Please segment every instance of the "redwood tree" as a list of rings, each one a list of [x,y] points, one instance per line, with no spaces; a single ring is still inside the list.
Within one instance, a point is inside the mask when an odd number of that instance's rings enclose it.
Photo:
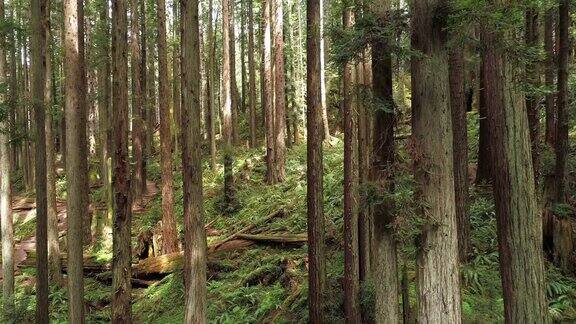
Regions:
[[[127,46],[127,0],[113,0],[112,5],[112,56],[113,67],[112,72],[113,80],[112,84],[114,133],[113,138],[115,155],[113,159],[114,223],[113,227],[112,296],[112,323],[130,323],[132,314],[131,307],[131,218],[130,165],[128,151],[128,69]]]
[[[502,44],[513,38],[513,31],[495,31],[486,26],[482,33],[482,41],[484,48],[482,54],[485,82],[487,116],[491,125],[490,142],[492,149],[491,161],[493,180],[493,189],[496,208],[501,276],[504,299],[504,317],[506,323],[546,323],[548,318],[545,295],[545,285],[542,243],[542,224],[537,205],[534,176],[530,151],[530,140],[528,119],[525,110],[525,102],[520,87],[515,81],[517,71],[510,56]],[[491,4],[490,11],[505,10],[512,4],[510,0],[502,2],[494,0]]]
[[[355,88],[355,68],[353,60],[344,64],[343,77],[344,131],[344,268],[344,309],[347,323],[357,323],[361,321],[360,312],[360,301],[358,236],[359,198],[358,191],[359,182],[358,167],[358,141],[357,134],[358,120],[356,111]],[[346,1],[343,16],[344,29],[353,29],[354,15],[351,4]]]
[[[66,132],[67,178],[68,182],[67,211],[68,226],[67,237],[68,244],[69,308],[69,321],[77,323],[84,320],[83,255],[83,242],[88,243],[89,236],[85,236],[87,225],[83,219],[88,212],[88,178],[86,128],[86,84],[84,62],[84,35],[83,7],[81,2],[73,0],[64,1],[65,62],[64,67],[66,101],[65,99]]]
[[[246,0],[248,9],[248,47],[248,56],[249,94],[249,114],[250,136],[250,147],[255,148],[257,144],[256,111],[256,77],[254,55],[255,48],[254,45],[254,29],[253,0]]]
[[[320,43],[321,39],[320,28],[320,0],[307,0],[306,6],[307,10],[306,18],[307,24],[306,49],[307,57],[307,163],[307,212],[308,234],[308,267],[309,271],[308,280],[309,293],[308,298],[309,320],[311,324],[320,324],[324,322],[324,302],[325,268],[324,216],[323,209],[323,153],[322,149],[323,133],[320,67]]]
[[[275,79],[274,84],[274,140],[275,140],[274,161],[276,181],[280,182],[284,181],[286,176],[285,172],[286,136],[286,119],[285,96],[285,80],[284,57],[283,12],[282,0],[271,0],[274,11],[273,28],[273,35],[274,53],[273,57],[274,69],[274,75]]]
[[[411,8],[412,12],[412,48],[423,54],[412,58],[412,150],[418,194],[422,210],[423,224],[417,259],[418,296],[419,304],[418,321],[424,323],[459,323],[461,319],[459,270],[457,232],[457,221],[455,208],[452,139],[452,124],[450,112],[449,68],[449,57],[446,33],[446,19],[438,19],[448,15],[447,0],[428,0],[426,1],[414,1]]]
[[[464,90],[464,54],[462,48],[455,48],[451,50],[449,61],[450,102],[451,110],[451,118],[453,126],[452,136],[453,140],[454,185],[455,189],[455,202],[458,230],[458,235],[459,257],[461,262],[466,262],[471,251],[470,230],[470,221],[467,214],[468,194],[468,147],[466,101]]]
[[[370,179],[375,185],[381,195],[394,190],[393,177],[393,167],[395,159],[394,131],[396,106],[393,100],[392,65],[391,51],[386,39],[376,39],[372,44],[372,91],[376,102],[380,102],[389,109],[375,109],[374,114],[374,127],[371,148],[373,152],[370,174]],[[389,201],[380,200],[373,207],[373,258],[372,270],[375,293],[375,322],[394,323],[399,322],[400,316],[398,306],[397,249],[392,227],[394,216],[392,212],[394,206]],[[379,6],[373,6],[373,10],[380,28],[389,28],[390,21],[386,19],[391,7],[391,1],[382,1]]]
[[[558,62],[557,107],[556,144],[555,142],[556,164],[555,168],[556,188],[556,203],[565,203],[567,199],[567,186],[566,182],[567,176],[567,165],[569,133],[569,118],[570,116],[568,102],[568,69],[570,45],[570,37],[569,33],[570,19],[570,0],[561,0],[559,8],[559,20],[558,29],[559,39]]]
[[[183,26],[182,43],[183,56],[182,65],[183,96],[182,125],[182,158],[184,186],[184,214],[185,236],[184,248],[185,306],[185,323],[205,323],[207,319],[207,290],[206,286],[207,264],[207,248],[206,235],[204,227],[204,214],[202,192],[202,169],[200,119],[200,98],[201,94],[200,73],[200,58],[199,35],[198,0],[191,0],[182,2],[182,22]],[[225,0],[222,5],[227,5]]]
[[[40,127],[35,127],[35,140],[34,151],[35,171],[36,215],[36,264],[37,268],[36,277],[36,323],[48,323],[49,319],[48,306],[48,261],[47,238],[47,180],[46,176],[45,121],[44,97],[45,55],[45,32],[43,26],[46,13],[46,0],[32,0],[30,4],[31,8],[31,69],[32,79],[30,85],[30,92],[34,115],[34,123]]]
[[[266,136],[266,179],[268,184],[275,184],[277,181],[277,172],[275,160],[276,152],[276,145],[275,116],[274,111],[272,77],[273,79],[272,66],[271,25],[271,0],[264,0],[262,6],[263,39],[263,44],[262,53],[263,57],[262,61],[263,77],[262,85],[263,89],[263,100],[262,104],[264,113]]]
[[[2,285],[4,312],[7,316],[11,316],[14,305],[13,294],[14,296],[14,251],[13,224],[11,200],[10,156],[9,149],[9,123],[8,116],[6,115],[0,119],[0,230],[0,235],[2,242]],[[3,35],[0,38],[0,83],[7,83],[6,72],[6,63],[5,59],[7,52],[7,42]],[[0,1],[0,19],[5,19],[4,5],[4,1]],[[9,102],[9,98],[3,95],[0,99],[3,104]]]
[[[546,56],[544,72],[545,70],[545,86],[552,89],[554,85],[554,73],[556,69],[555,63],[555,53],[554,49],[555,45],[555,34],[554,36],[555,28],[555,9],[550,9],[545,13],[544,22],[544,45]],[[545,134],[546,142],[553,147],[555,142],[556,130],[556,118],[555,93],[547,93],[545,99],[545,123],[546,127]]]
[[[166,254],[176,252],[178,248],[178,242],[176,224],[173,212],[173,208],[174,200],[173,196],[172,161],[172,142],[171,119],[171,113],[169,105],[170,99],[170,91],[168,81],[167,47],[166,34],[166,5],[164,0],[158,0],[157,5],[158,31],[158,59],[159,83],[160,123],[160,129],[162,181],[162,237],[163,239],[162,252]]]
[[[132,139],[132,146],[134,163],[133,178],[133,193],[135,198],[140,198],[146,189],[145,169],[144,160],[144,122],[142,114],[142,106],[145,104],[143,99],[146,89],[142,87],[143,75],[142,66],[140,38],[140,26],[139,22],[140,18],[139,7],[139,2],[136,0],[130,0],[130,25],[131,29],[130,36],[130,47],[132,79],[132,114],[133,118]]]

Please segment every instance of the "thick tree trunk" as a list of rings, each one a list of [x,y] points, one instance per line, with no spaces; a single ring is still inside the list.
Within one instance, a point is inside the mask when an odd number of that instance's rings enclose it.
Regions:
[[[530,151],[529,125],[524,108],[525,102],[518,85],[514,84],[515,70],[506,53],[498,46],[498,42],[513,36],[484,30],[482,34],[482,41],[484,45],[483,59],[484,67],[487,115],[491,124],[490,141],[493,155],[491,160],[498,232],[500,264],[504,301],[504,317],[506,323],[547,323],[548,317],[545,296],[545,284],[542,245],[542,223],[539,215],[536,198],[534,176]]]
[[[412,58],[412,126],[413,156],[418,195],[422,203],[422,216],[424,220],[417,258],[418,296],[419,304],[418,321],[424,323],[461,323],[460,289],[457,232],[457,218],[455,208],[455,201],[452,138],[452,124],[450,112],[449,68],[449,56],[445,36],[446,20],[437,17],[447,17],[448,13],[447,2],[443,0],[415,1],[412,6],[412,47],[424,55]]]
[[[273,79],[272,68],[271,26],[271,0],[264,0],[262,7],[263,33],[263,67],[263,105],[266,134],[266,177],[268,185],[277,183],[277,172],[275,160],[276,153],[275,120],[272,86]]]
[[[85,234],[90,231],[90,223],[86,221],[85,216],[88,212],[88,183],[86,125],[86,84],[84,62],[84,35],[83,8],[81,2],[70,0],[64,1],[65,63],[64,68],[66,97],[65,106],[67,140],[66,144],[67,166],[67,211],[68,229],[67,233],[68,257],[69,321],[73,323],[80,323],[84,321],[83,255],[83,245],[90,243],[90,235]]]
[[[540,130],[539,111],[540,107],[539,96],[533,93],[528,93],[526,96],[526,107],[530,132],[531,146],[532,162],[535,178],[537,182],[539,176],[540,150]],[[534,48],[539,46],[539,34],[538,11],[534,8],[528,8],[526,14],[525,41],[527,46]],[[528,62],[526,68],[527,80],[529,87],[536,89],[540,86],[538,66],[537,62]]]
[[[391,54],[386,43],[382,41],[377,41],[372,44],[373,93],[375,101],[384,103],[389,109],[377,109],[374,113],[374,135],[371,145],[373,153],[372,162],[371,179],[381,193],[392,192],[394,188],[393,179],[393,164],[395,160],[394,131],[396,107],[393,98],[392,69],[392,61]],[[372,207],[373,213],[373,254],[372,273],[375,291],[375,321],[379,323],[398,323],[400,319],[398,293],[399,284],[397,274],[397,252],[396,243],[391,226],[394,222],[393,205],[385,201],[381,201]],[[378,18],[377,22],[381,28],[386,28],[389,23],[386,19],[391,6],[390,1],[385,1],[378,7],[372,7]]]
[[[322,143],[323,137],[321,78],[320,74],[321,64],[321,28],[321,0],[307,0],[306,4],[307,12],[307,35],[306,42],[307,64],[307,133],[307,211],[308,233],[308,251],[309,273],[308,278],[309,294],[308,298],[309,320],[311,324],[320,324],[324,322],[324,305],[325,269],[325,237],[323,205],[323,158]]]
[[[231,36],[230,31],[231,30],[230,23],[231,8],[228,0],[222,2],[222,39],[223,43],[222,58],[222,129],[224,143],[224,202],[226,211],[232,207],[234,196],[233,162],[233,128],[232,111],[233,107],[232,92],[231,62],[232,58],[230,45],[233,44],[230,40]]]
[[[343,74],[344,127],[344,307],[346,323],[357,323],[361,322],[360,309],[360,297],[358,235],[359,200],[358,149],[358,142],[357,133],[358,121],[356,108],[355,87],[355,62],[350,61],[345,64]],[[354,13],[348,4],[344,9],[343,16],[344,29],[352,29],[354,24]]]
[[[461,262],[466,263],[469,257],[471,251],[470,232],[470,221],[467,214],[468,204],[468,165],[467,161],[468,145],[467,129],[466,100],[464,90],[464,58],[463,49],[456,48],[451,51],[449,60],[450,103],[451,107],[451,118],[453,126],[452,134],[453,144],[454,179],[455,195],[455,202],[458,230],[458,236],[459,258]]]
[[[2,272],[3,276],[2,284],[3,312],[9,319],[14,309],[14,253],[13,222],[11,204],[11,186],[9,140],[9,123],[7,119],[0,120],[0,229],[2,244]],[[3,36],[0,40],[0,83],[6,83],[6,65],[5,56],[7,53],[7,43]],[[0,19],[5,19],[4,1],[0,1]],[[2,96],[0,99],[3,104],[12,99]],[[16,76],[12,73],[12,80]],[[15,107],[12,102],[11,108]],[[13,67],[12,72],[16,72]],[[15,82],[12,81],[12,87]]]
[[[56,285],[60,285],[62,280],[59,240],[57,211],[56,206],[56,178],[55,157],[54,136],[53,132],[52,89],[52,72],[51,41],[50,25],[49,16],[47,15],[44,27],[45,36],[47,41],[46,46],[46,54],[45,58],[46,66],[45,71],[44,104],[46,111],[45,123],[46,145],[47,190],[47,208],[48,226],[47,230],[48,246],[49,281]],[[47,7],[49,12],[50,4],[47,0]]]
[[[45,134],[45,109],[43,101],[44,95],[45,57],[45,32],[43,26],[46,15],[46,0],[35,0],[30,2],[31,10],[31,62],[32,76],[30,93],[32,98],[37,98],[32,103],[34,114],[34,121],[36,126],[34,131],[35,137],[35,182],[36,204],[36,251],[37,255],[36,290],[36,323],[48,323],[49,319],[48,306],[48,263],[47,236],[47,194]]]
[[[270,3],[274,10],[273,27],[273,32],[274,54],[273,58],[275,82],[274,87],[274,120],[275,147],[274,156],[274,162],[276,170],[276,181],[283,182],[286,176],[285,169],[286,139],[286,119],[285,96],[285,79],[284,56],[283,14],[282,0],[274,0]]]
[[[254,149],[257,145],[257,132],[256,109],[256,77],[254,55],[255,48],[254,45],[254,27],[253,0],[244,0],[247,1],[248,11],[248,63],[249,85],[249,116],[250,138],[250,147]]]
[[[370,107],[366,104],[369,85],[367,82],[368,55],[364,54],[362,61],[358,66],[357,73],[357,80],[360,87],[358,106],[359,117],[358,122],[358,145],[359,167],[359,180],[360,186],[368,184],[370,175],[371,163],[371,155],[372,151],[371,147],[370,134],[372,129],[370,123]],[[372,270],[371,272],[372,252],[372,210],[367,206],[363,206],[366,197],[361,196],[360,200],[359,225],[358,236],[359,234],[359,274],[361,284],[370,281]]]
[[[166,5],[164,0],[158,0],[157,5],[158,33],[158,60],[159,82],[160,122],[160,129],[162,181],[162,236],[163,240],[162,249],[162,253],[165,254],[176,252],[178,248],[178,241],[176,224],[173,212],[174,197],[173,199],[172,154],[171,112],[169,107],[170,97],[168,78],[167,47],[166,32]]]
[[[48,323],[48,235],[47,231],[48,223],[46,188],[46,135],[44,127],[45,112],[44,103],[45,35],[43,25],[46,14],[46,0],[33,0],[31,4],[31,19],[32,26],[31,53],[32,81],[30,85],[30,92],[32,100],[32,106],[34,110],[34,123],[39,126],[35,130],[35,177],[36,199],[36,281],[36,323]]]
[[[545,13],[544,32],[544,45],[546,56],[544,72],[545,70],[545,86],[550,89],[554,87],[554,74],[556,69],[555,62],[555,23],[554,19],[556,10],[550,9]],[[555,97],[554,93],[547,93],[545,99],[545,123],[546,127],[545,134],[546,141],[550,146],[554,147],[556,132],[556,114]]]
[[[184,100],[182,118],[182,129],[187,131],[182,136],[183,147],[182,152],[183,161],[184,195],[184,213],[185,235],[184,253],[186,262],[184,266],[185,288],[185,323],[205,323],[207,319],[207,290],[206,286],[207,264],[207,245],[204,227],[204,219],[202,189],[202,168],[200,122],[200,98],[201,94],[198,4],[198,0],[183,1],[182,10],[183,33],[182,37],[183,59],[182,71]],[[222,5],[227,5],[225,0]]]
[[[113,259],[112,270],[113,274],[112,287],[112,323],[131,323],[131,242],[131,205],[130,166],[128,152],[128,69],[127,46],[127,0],[114,0],[112,4],[112,44],[113,80],[112,87],[113,91],[114,151],[113,167],[114,173],[113,181],[114,201],[113,252]]]
[[[570,115],[568,103],[568,66],[570,46],[570,37],[569,33],[570,19],[570,1],[566,0],[561,0],[559,10],[559,20],[558,29],[559,39],[558,62],[557,118],[555,151],[556,155],[555,178],[556,176],[556,203],[565,203],[567,199],[567,174],[568,140]]]
[[[141,114],[143,102],[142,98],[145,91],[142,87],[142,82],[141,49],[139,36],[140,32],[140,26],[139,22],[140,16],[137,0],[130,0],[130,30],[130,46],[132,81],[132,116],[133,120],[132,127],[132,145],[134,165],[133,176],[133,197],[136,199],[140,198],[145,191],[146,187],[144,176],[143,147],[143,136],[144,132],[143,121]]]

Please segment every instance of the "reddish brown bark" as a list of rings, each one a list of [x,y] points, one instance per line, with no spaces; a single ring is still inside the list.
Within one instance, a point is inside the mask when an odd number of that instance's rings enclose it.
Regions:
[[[497,43],[513,36],[485,30],[482,34],[484,49],[482,56],[484,67],[487,114],[491,126],[490,139],[493,154],[491,158],[493,186],[497,220],[501,277],[504,297],[504,317],[506,323],[546,323],[548,318],[546,305],[542,243],[542,224],[537,208],[534,175],[531,163],[529,128],[524,106],[525,102],[518,85],[514,83],[514,67],[507,55]]]
[[[467,154],[468,150],[466,104],[464,90],[464,55],[462,49],[453,49],[450,55],[449,72],[451,113],[453,128],[452,134],[453,142],[454,180],[455,190],[455,201],[458,230],[459,257],[461,262],[466,262],[469,256],[471,247],[470,236],[470,222],[467,214],[468,194],[468,172]]]
[[[357,133],[358,121],[356,109],[355,86],[355,69],[354,62],[347,62],[344,67],[343,76],[344,132],[344,307],[346,323],[357,323],[361,322],[360,309],[360,297],[358,235],[359,199],[358,192],[359,181],[358,168],[358,142]],[[343,17],[344,28],[349,29],[353,28],[354,20],[354,14],[351,7],[348,5],[344,8]]]
[[[556,202],[563,203],[567,201],[567,169],[569,122],[570,114],[568,104],[568,66],[570,46],[570,37],[569,33],[570,19],[570,1],[566,0],[561,0],[559,10],[559,19],[558,32],[559,36],[558,69],[557,112],[556,141],[555,145],[556,157],[555,175],[556,179]]]
[[[172,146],[171,113],[169,105],[170,99],[170,92],[168,80],[167,46],[166,33],[166,5],[164,0],[158,0],[157,5],[158,31],[158,58],[159,84],[160,122],[161,162],[162,176],[162,237],[163,241],[162,248],[162,253],[166,254],[178,251],[178,242],[176,224],[173,212],[174,198],[173,199],[172,152]]]
[[[307,36],[306,40],[307,58],[307,149],[307,211],[308,233],[308,252],[309,272],[308,279],[309,293],[308,298],[309,320],[312,324],[324,324],[324,302],[325,268],[324,216],[323,209],[323,178],[322,149],[323,131],[320,77],[320,37],[320,4],[321,0],[307,0]]]
[[[113,168],[114,172],[113,183],[114,206],[115,206],[113,226],[113,255],[112,270],[113,274],[112,287],[112,323],[131,323],[132,319],[131,302],[131,220],[130,165],[128,151],[128,76],[127,39],[127,0],[114,0],[112,4],[112,57],[113,67],[112,72],[113,80],[112,84],[113,94],[113,133],[114,149]]]
[[[544,45],[546,54],[545,67],[545,83],[546,87],[552,89],[554,86],[554,73],[556,69],[555,62],[555,39],[554,35],[555,29],[554,9],[550,9],[545,13],[544,32]],[[545,99],[545,123],[546,127],[545,134],[546,141],[550,146],[554,146],[556,134],[556,114],[555,97],[554,93],[547,93]]]

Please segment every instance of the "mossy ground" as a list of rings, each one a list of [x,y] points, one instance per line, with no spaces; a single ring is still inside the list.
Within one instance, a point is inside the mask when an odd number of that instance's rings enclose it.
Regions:
[[[243,250],[234,251],[218,256],[221,265],[208,281],[208,316],[212,323],[256,323],[276,317],[277,322],[307,322],[307,300],[306,247],[279,247],[255,245]],[[223,179],[221,165],[215,171],[209,170],[207,162],[204,173],[205,221],[222,235],[209,237],[209,243],[220,239],[283,208],[286,212],[284,216],[258,227],[254,231],[269,233],[276,232],[297,234],[306,232],[306,150],[304,144],[288,149],[287,176],[285,183],[269,186],[264,183],[265,167],[263,157],[265,151],[240,149],[236,153],[234,162],[238,208],[234,213],[227,215],[221,213],[220,201]],[[502,322],[503,306],[499,273],[494,205],[490,193],[481,188],[472,188],[469,212],[472,226],[473,259],[462,268],[462,305],[464,321],[470,323],[487,323]],[[342,293],[343,258],[342,251],[342,182],[343,176],[342,163],[343,149],[341,142],[325,148],[324,165],[324,206],[327,230],[330,236],[327,254],[327,320],[335,323],[343,321]],[[183,319],[184,290],[181,272],[176,272],[145,289],[134,289],[133,313],[137,323],[181,323]],[[410,220],[398,225],[398,231],[403,234],[400,260],[407,261],[410,283],[411,306],[415,305],[415,289],[412,239],[417,225],[417,206],[414,199],[414,185],[410,172],[408,154],[402,150],[399,154],[401,168],[397,175],[397,190],[392,196],[396,203],[397,216]],[[576,321],[576,280],[563,274],[547,263],[549,311],[555,320]],[[108,322],[110,314],[110,287],[90,277],[85,278],[85,288],[88,323]],[[33,322],[35,300],[33,284],[35,270],[27,267],[17,276],[16,293],[16,323]],[[133,237],[143,230],[154,227],[161,218],[160,196],[156,196],[148,205],[144,213],[133,215]],[[53,287],[51,291],[51,316],[54,323],[66,322],[66,289]],[[182,180],[180,172],[175,172],[175,213],[177,217],[179,233],[183,236],[182,219]],[[478,117],[473,112],[470,116],[470,159],[474,162],[477,149]],[[160,180],[159,156],[153,156],[148,164],[148,177],[158,184]],[[16,225],[16,238],[22,238],[33,235],[35,221]],[[362,307],[370,309],[372,301],[371,287],[363,287]],[[92,249],[99,262],[109,262],[111,255],[107,249]],[[290,262],[292,284],[287,284],[282,276],[286,262]],[[105,196],[98,190],[92,193],[93,201],[101,200]],[[179,165],[180,157],[175,155],[175,168]],[[265,272],[267,280],[258,279]]]

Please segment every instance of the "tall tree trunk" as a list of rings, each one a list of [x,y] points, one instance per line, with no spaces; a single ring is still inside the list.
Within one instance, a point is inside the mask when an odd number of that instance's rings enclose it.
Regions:
[[[48,226],[47,230],[48,246],[49,281],[60,286],[62,279],[59,241],[57,212],[56,205],[56,181],[55,152],[53,128],[52,93],[52,67],[50,21],[49,15],[47,15],[44,25],[45,38],[47,41],[46,45],[45,70],[44,104],[46,111],[45,123],[46,145],[47,190],[47,208]],[[50,12],[50,4],[47,0],[47,12]]]
[[[556,164],[555,168],[556,188],[556,203],[565,203],[567,199],[567,175],[568,139],[570,114],[568,104],[568,66],[570,46],[570,37],[569,33],[570,19],[570,1],[566,0],[561,0],[559,10],[559,22],[558,27],[559,41],[558,62],[557,119],[556,146],[555,144],[556,154]]]
[[[174,1],[172,5],[173,17],[173,35],[172,58],[172,87],[173,117],[174,133],[173,135],[175,140],[173,146],[175,150],[179,149],[180,145],[181,108],[182,95],[180,90],[181,82],[180,75],[181,65],[180,48],[177,42],[180,34],[180,14],[178,1]]]
[[[248,63],[249,85],[249,116],[250,138],[250,147],[254,149],[257,145],[257,132],[256,109],[256,77],[254,55],[255,48],[254,45],[254,27],[253,0],[246,0],[248,7]]]
[[[45,134],[45,112],[43,100],[44,96],[45,54],[45,32],[43,26],[46,15],[46,0],[35,0],[30,2],[31,10],[31,29],[32,33],[31,44],[31,66],[32,72],[31,91],[32,105],[34,112],[34,123],[40,127],[35,127],[35,182],[36,204],[36,251],[37,255],[36,290],[36,323],[48,323],[49,319],[48,306],[48,258],[47,235],[47,194]]]
[[[112,34],[113,80],[112,86],[113,90],[114,150],[113,168],[114,172],[113,182],[114,198],[113,257],[112,270],[113,274],[112,291],[112,323],[131,323],[131,234],[131,205],[130,166],[128,152],[128,69],[127,46],[127,5],[126,0],[114,0],[112,4]]]
[[[143,148],[143,120],[141,115],[142,105],[144,104],[142,100],[145,89],[142,88],[142,82],[141,49],[139,35],[140,33],[138,0],[130,0],[130,26],[131,30],[130,35],[130,47],[132,79],[132,115],[133,119],[132,128],[132,145],[134,165],[133,176],[133,197],[136,199],[140,198],[145,191],[146,185],[144,177]]]
[[[276,181],[283,182],[286,176],[285,169],[286,139],[286,118],[285,95],[285,79],[284,56],[283,14],[282,0],[273,0],[271,4],[274,10],[273,29],[274,57],[273,57],[275,82],[274,86],[275,96],[274,111],[275,124],[274,128],[275,136],[275,144],[274,161],[276,169]]]
[[[110,80],[110,50],[109,41],[101,43],[100,58],[100,63],[98,67],[98,93],[99,119],[101,150],[101,178],[105,187],[106,197],[106,207],[105,224],[108,228],[111,224],[113,212],[112,179],[111,161],[112,143],[112,128],[110,127],[111,117],[111,112],[110,93],[111,89]],[[109,19],[108,0],[102,0],[99,15],[99,32],[105,39],[109,39],[110,34],[109,27]]]
[[[528,93],[526,96],[526,107],[530,133],[531,145],[532,163],[536,181],[539,176],[540,137],[539,110],[540,105],[538,95],[534,93]],[[527,46],[532,48],[539,47],[539,34],[538,12],[536,8],[530,7],[526,13],[525,41]],[[528,62],[526,68],[527,80],[529,87],[535,89],[540,86],[538,66],[537,62]]]
[[[147,161],[148,155],[147,140],[148,110],[147,108],[149,96],[147,81],[148,77],[146,72],[147,68],[147,38],[146,17],[147,1],[138,1],[139,5],[140,23],[140,29],[141,33],[140,38],[141,49],[140,64],[140,74],[141,100],[142,104],[138,113],[140,121],[140,131],[139,135],[141,144],[141,166],[138,166],[141,168],[142,188],[142,193],[147,192]],[[155,9],[152,4],[152,8],[155,12]],[[151,87],[155,87],[152,83]],[[152,28],[153,31],[154,26]]]
[[[485,88],[487,83],[484,73],[484,62],[481,62],[480,72],[479,103],[479,141],[477,157],[477,163],[476,182],[477,184],[488,183],[492,181],[491,168],[490,162],[491,148],[489,141],[490,127],[489,121],[487,117],[487,101]]]
[[[202,191],[202,168],[200,122],[200,98],[201,94],[198,4],[198,0],[183,1],[182,10],[183,33],[182,38],[183,59],[182,72],[184,100],[182,119],[182,129],[187,131],[182,133],[183,152],[184,204],[185,241],[184,247],[185,259],[184,271],[185,281],[185,323],[206,323],[207,297],[206,278],[207,270],[206,255],[207,245],[204,227],[204,219]],[[225,0],[222,5],[227,5]],[[225,40],[225,45],[230,43]]]
[[[67,233],[68,251],[69,322],[80,323],[84,321],[83,253],[83,246],[90,242],[90,235],[86,236],[86,225],[90,231],[90,223],[85,223],[85,216],[88,212],[88,182],[86,124],[86,84],[84,62],[84,34],[83,9],[82,2],[71,0],[65,0],[64,4],[65,62],[64,66],[65,84],[65,107],[67,139],[66,143],[67,167],[67,209],[68,229]]]
[[[395,159],[394,134],[395,116],[395,104],[393,100],[392,69],[392,59],[388,44],[382,40],[378,40],[372,43],[372,58],[373,80],[372,90],[375,102],[381,102],[392,109],[378,109],[374,111],[374,126],[372,144],[373,155],[372,160],[371,180],[377,185],[379,192],[384,193],[394,191],[393,176],[393,166]],[[372,206],[373,214],[373,256],[372,273],[375,291],[375,321],[380,323],[397,323],[400,319],[398,302],[397,253],[396,243],[391,226],[394,221],[394,216],[391,212],[394,206],[386,201],[382,201]],[[388,27],[390,23],[387,19],[391,6],[390,1],[383,1],[379,7],[372,7],[377,17],[378,25],[382,28]]]
[[[214,34],[214,29],[212,24],[213,18],[213,1],[209,0],[208,5],[208,13],[209,21],[207,34],[208,40],[208,49],[206,50],[207,60],[207,98],[208,102],[206,107],[208,124],[206,125],[209,144],[210,146],[210,165],[212,170],[216,170],[216,140],[215,127],[216,111],[215,107],[216,71],[216,61],[215,57],[216,53],[216,42]]]
[[[358,144],[359,185],[362,187],[368,184],[371,163],[370,159],[371,147],[368,136],[371,131],[369,119],[369,107],[367,104],[367,85],[365,77],[366,73],[365,71],[366,65],[367,55],[363,55],[356,69],[356,77],[358,85],[357,97],[358,113],[358,130],[357,130]],[[371,277],[371,266],[370,268],[371,258],[372,232],[371,209],[362,204],[365,197],[360,196],[360,202],[358,226],[359,264],[359,276],[361,284],[368,282]]]
[[[454,180],[455,194],[455,203],[458,228],[458,238],[459,258],[461,262],[465,263],[468,259],[471,251],[470,232],[470,221],[467,214],[468,200],[468,172],[467,157],[468,149],[466,105],[464,78],[464,54],[462,49],[458,48],[453,48],[450,54],[449,61],[449,71],[450,93],[451,116],[453,127],[452,133],[453,143]]]
[[[307,12],[307,35],[306,42],[307,64],[307,132],[307,203],[308,243],[308,254],[309,270],[308,281],[309,293],[308,298],[309,320],[311,324],[320,324],[324,322],[324,291],[326,274],[325,269],[325,252],[323,198],[323,164],[322,135],[322,100],[320,71],[321,67],[321,4],[321,0],[307,0],[306,4]]]
[[[173,196],[172,161],[172,143],[171,120],[171,114],[169,105],[170,97],[168,79],[167,47],[166,32],[166,5],[164,0],[158,0],[157,5],[158,33],[158,60],[159,82],[160,122],[160,133],[162,176],[162,234],[163,242],[162,249],[164,254],[175,252],[178,250],[178,242],[176,224],[173,212],[173,208],[174,200]]]
[[[7,118],[0,119],[0,222],[2,246],[2,270],[3,278],[2,283],[3,311],[7,319],[11,318],[14,308],[14,251],[13,224],[11,200],[11,186],[9,140],[9,122]],[[6,40],[3,35],[0,39],[0,83],[4,84],[6,81],[6,65],[5,56],[7,53],[7,44]],[[4,1],[0,1],[0,19],[5,19]],[[11,61],[13,65],[11,78],[14,80],[11,83],[13,88],[15,77],[14,60]],[[2,105],[14,99],[1,96]],[[10,108],[14,109],[14,102],[11,102]]]
[[[491,160],[498,232],[501,277],[504,297],[504,317],[506,323],[546,323],[548,317],[545,296],[545,285],[542,244],[542,224],[539,214],[536,199],[534,176],[530,151],[529,125],[525,111],[525,102],[518,85],[514,84],[515,71],[510,59],[498,43],[511,38],[511,34],[500,34],[486,29],[482,32],[484,75],[486,79],[485,88],[487,115],[491,124],[490,141],[493,153]],[[492,5],[497,6],[499,2],[493,0]],[[511,1],[505,1],[504,6],[509,5]]]
[[[246,2],[249,0],[240,0],[240,12],[239,10],[240,18],[240,40],[239,38],[241,52],[240,53],[241,77],[241,91],[240,110],[242,113],[246,113],[247,88],[248,84],[246,68],[245,60],[246,54],[246,12]]]
[[[230,9],[229,19],[230,21],[230,40],[230,73],[231,91],[232,135],[233,145],[238,145],[240,140],[239,136],[238,123],[238,119],[239,97],[236,76],[236,48],[235,19],[235,1],[229,1]]]
[[[457,220],[455,208],[455,201],[452,138],[452,124],[450,112],[449,68],[449,56],[445,36],[446,20],[437,18],[449,15],[445,0],[413,1],[412,8],[412,47],[424,55],[412,58],[412,122],[413,158],[419,198],[422,202],[422,216],[424,220],[417,258],[418,298],[419,302],[418,321],[424,323],[461,323],[460,289],[457,232]]]
[[[546,56],[545,65],[545,86],[550,89],[554,87],[554,74],[556,69],[555,62],[555,36],[554,38],[555,30],[555,9],[550,9],[545,13],[544,32],[544,44]],[[545,135],[546,141],[550,146],[554,147],[556,132],[556,116],[555,97],[554,93],[547,93],[545,99],[545,122],[546,126]]]
[[[232,13],[230,3],[231,0],[222,1],[222,40],[223,44],[222,57],[222,94],[223,98],[222,107],[222,128],[224,143],[224,200],[225,210],[231,208],[234,200],[234,196],[233,159],[233,127],[232,112],[233,108],[232,77],[231,62],[233,58],[231,54],[231,48],[233,44],[231,41],[231,22],[230,17]]]
[[[263,31],[263,84],[264,89],[263,96],[263,104],[266,134],[266,177],[268,185],[277,183],[277,172],[275,160],[276,152],[275,122],[273,101],[272,84],[273,80],[272,65],[271,27],[271,0],[264,0],[262,7]]]
[[[154,144],[154,135],[158,121],[157,109],[156,104],[156,79],[155,62],[156,62],[154,50],[156,46],[153,42],[149,42],[147,52],[150,58],[148,68],[146,72],[147,82],[146,80],[148,95],[148,100],[146,104],[147,114],[147,140],[149,145],[146,146],[149,155],[155,154],[156,150]]]
[[[320,15],[319,19],[320,31],[320,77],[321,97],[322,111],[323,133],[323,137],[325,141],[331,142],[331,137],[329,127],[328,114],[326,86],[326,79],[325,58],[326,54],[325,45],[324,19],[325,13],[325,7],[324,0],[320,0]]]
[[[358,235],[358,203],[359,199],[358,192],[359,181],[358,168],[358,142],[357,133],[358,121],[356,108],[355,89],[355,64],[352,60],[345,64],[343,74],[344,127],[344,309],[347,323],[361,323],[360,310],[360,299]],[[352,29],[355,17],[350,4],[345,4],[343,15],[344,29]]]

